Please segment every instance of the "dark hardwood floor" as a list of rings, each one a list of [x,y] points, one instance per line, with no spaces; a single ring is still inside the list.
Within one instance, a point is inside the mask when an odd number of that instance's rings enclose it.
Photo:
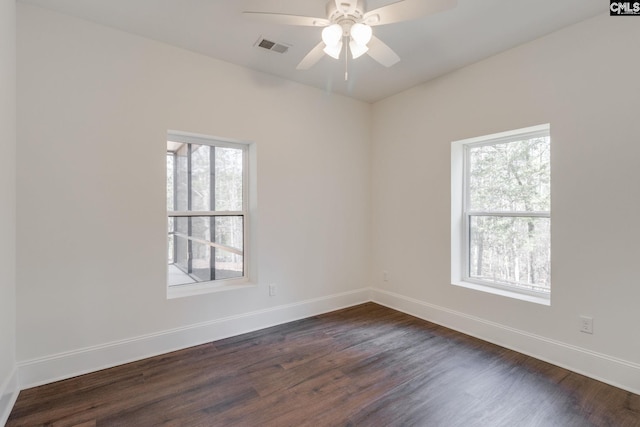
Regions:
[[[640,426],[640,396],[619,389],[506,349],[470,337],[372,303],[363,305],[211,343],[27,390],[21,392],[6,426],[366,426]]]

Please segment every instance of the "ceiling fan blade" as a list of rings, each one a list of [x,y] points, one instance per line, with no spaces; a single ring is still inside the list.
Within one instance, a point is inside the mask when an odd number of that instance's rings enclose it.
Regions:
[[[296,69],[301,70],[306,70],[310,68],[314,65],[321,59],[324,54],[324,42],[320,42],[307,54],[297,66]]]
[[[368,45],[369,49],[367,52],[368,55],[381,64],[387,67],[390,67],[400,61],[400,57],[387,45],[378,38],[376,36],[372,36],[372,38]]]
[[[301,26],[306,26],[323,27],[329,25],[330,21],[324,18],[320,18],[285,14],[264,12],[246,11],[242,13],[245,17],[263,22],[274,24]]]
[[[395,3],[372,10],[366,13],[363,19],[363,23],[372,26],[389,24],[416,19],[457,7],[457,0],[402,0]]]

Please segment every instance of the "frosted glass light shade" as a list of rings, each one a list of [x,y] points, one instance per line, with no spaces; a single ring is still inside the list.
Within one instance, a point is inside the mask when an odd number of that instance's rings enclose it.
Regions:
[[[372,38],[372,29],[371,27],[361,23],[355,23],[351,28],[350,33],[351,37],[358,45],[362,46],[366,46]]]
[[[326,46],[328,47],[337,45],[342,39],[343,33],[342,27],[338,24],[334,24],[324,28],[322,32],[322,39]]]
[[[342,48],[342,43],[340,42],[332,46],[327,45],[323,50],[326,54],[336,59],[339,59]]]
[[[353,59],[355,59],[361,56],[366,53],[369,49],[366,45],[361,45],[357,43],[353,40],[351,40],[349,44],[350,49]]]

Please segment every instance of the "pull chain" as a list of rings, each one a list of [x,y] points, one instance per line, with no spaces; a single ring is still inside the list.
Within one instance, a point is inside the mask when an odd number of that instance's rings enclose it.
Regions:
[[[346,42],[346,38],[343,38],[343,50],[345,53],[345,81],[348,81],[348,47]]]

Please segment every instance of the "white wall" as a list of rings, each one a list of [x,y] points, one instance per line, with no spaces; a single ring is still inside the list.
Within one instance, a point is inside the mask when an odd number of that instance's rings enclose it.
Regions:
[[[156,342],[157,334],[173,334],[172,346],[181,346],[217,337],[213,334],[188,335],[190,325],[210,326],[280,307],[286,312],[278,317],[259,317],[266,322],[278,322],[366,299],[368,283],[370,235],[370,105],[347,98],[333,95],[139,37],[24,4],[18,4],[18,359],[25,370],[23,386],[73,374],[64,362],[82,354],[101,359],[75,368],[78,372],[167,349]],[[172,300],[166,300],[165,137],[168,129],[253,141],[258,145],[258,287]],[[152,344],[135,352],[105,355],[114,343],[124,348],[128,340],[143,336]],[[267,285],[275,282],[279,295],[269,298]],[[237,333],[240,329],[217,330],[218,335]],[[30,375],[39,368],[61,371]],[[297,305],[329,300],[329,304],[312,303],[295,312]],[[353,291],[356,299],[343,297]]]
[[[7,410],[10,406],[15,388],[15,376],[16,328],[15,324],[16,308],[15,266],[16,190],[15,178],[16,140],[16,8],[15,0],[0,0],[0,424],[2,424]]]
[[[640,390],[640,342],[636,328],[640,323],[638,272],[640,229],[638,222],[640,207],[638,166],[640,158],[640,128],[637,121],[640,108],[640,57],[635,53],[640,45],[640,27],[635,20],[599,16],[483,61],[375,104],[373,110],[373,246],[372,272],[380,301],[422,312],[423,317],[432,318],[483,337],[635,390]],[[548,307],[453,286],[450,281],[450,153],[451,141],[545,123],[551,123],[552,151],[552,307]],[[594,335],[579,332],[579,315],[594,317]],[[623,365],[627,366],[636,378],[624,378]],[[389,282],[383,282],[381,270],[389,271]],[[596,358],[603,366],[589,370]],[[612,364],[622,369],[612,374]]]

